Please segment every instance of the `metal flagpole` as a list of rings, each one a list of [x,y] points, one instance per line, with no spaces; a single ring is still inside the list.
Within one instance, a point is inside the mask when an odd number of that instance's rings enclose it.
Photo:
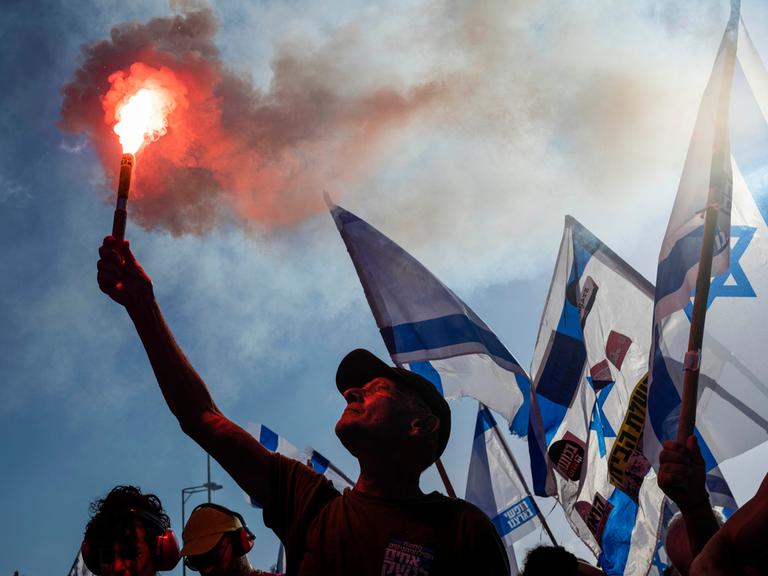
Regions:
[[[505,439],[499,430],[497,425],[493,425],[493,429],[515,471],[519,477],[527,494],[530,498],[543,526],[553,545],[558,545],[558,544],[555,538],[535,500],[535,498],[531,492],[521,470],[518,465]],[[488,409],[481,403],[480,403],[481,407]]]
[[[211,504],[211,461],[210,454],[206,453],[207,457],[207,481],[206,485],[207,489],[207,502]]]

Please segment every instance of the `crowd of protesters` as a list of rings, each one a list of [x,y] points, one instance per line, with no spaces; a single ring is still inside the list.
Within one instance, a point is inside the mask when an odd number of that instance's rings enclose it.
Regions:
[[[157,496],[143,493],[136,486],[120,486],[114,488],[104,497],[91,503],[91,518],[86,527],[80,551],[86,568],[96,576],[153,576],[158,572],[172,570],[182,558],[186,567],[205,576],[256,576],[273,574],[254,569],[246,556],[253,546],[254,536],[239,513],[219,505],[207,503],[196,507],[183,529],[183,546],[180,550],[175,534],[170,528],[170,520]]]
[[[405,369],[391,367],[366,350],[352,350],[339,364],[335,383],[347,404],[334,429],[342,444],[360,463],[360,475],[354,487],[341,493],[325,478],[304,464],[271,452],[219,410],[204,383],[177,344],[154,297],[152,283],[131,252],[128,244],[107,237],[99,251],[98,280],[101,290],[126,309],[143,344],[168,407],[177,418],[182,430],[218,461],[230,475],[263,509],[264,523],[273,530],[285,545],[288,575],[388,575],[511,574],[505,548],[493,524],[478,508],[463,500],[420,490],[420,474],[439,458],[447,444],[451,426],[450,409],[441,394],[424,377]],[[183,530],[183,546],[180,550],[158,497],[131,486],[119,486],[94,504],[81,549],[86,566],[98,576],[149,576],[174,567],[183,555],[186,567],[207,576],[251,576],[264,573],[254,569],[247,559],[254,537],[240,514],[212,503],[196,507]],[[658,484],[680,510],[680,517],[668,530],[666,546],[672,565],[668,573],[695,576],[768,574],[768,476],[755,496],[723,525],[711,506],[705,484],[704,463],[694,436],[684,445],[668,441],[663,448]],[[604,574],[559,546],[534,548],[525,559],[523,576]]]

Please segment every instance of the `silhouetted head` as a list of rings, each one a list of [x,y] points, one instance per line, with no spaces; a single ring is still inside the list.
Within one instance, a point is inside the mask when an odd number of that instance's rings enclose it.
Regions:
[[[688,573],[693,558],[687,533],[685,522],[681,514],[677,513],[672,518],[669,523],[666,534],[664,544],[665,549],[670,562],[679,574]],[[724,522],[722,515],[714,509],[713,513],[719,525],[722,526]]]
[[[187,568],[198,571],[204,576],[234,576],[250,573],[251,567],[246,555],[252,548],[255,537],[240,514],[220,505],[205,502],[194,509],[184,528],[183,535],[184,546],[181,551]]]
[[[85,562],[90,571],[101,576],[152,576],[159,570],[171,570],[179,560],[178,547],[170,527],[170,519],[164,511],[158,497],[152,494],[142,494],[139,488],[132,486],[116,486],[104,498],[98,499],[90,505],[91,518],[86,527],[81,551]]]
[[[574,555],[561,546],[539,546],[529,551],[524,563],[524,569],[520,576],[580,576],[603,575],[602,571],[580,560]]]
[[[557,574],[563,576],[576,576],[578,567],[578,563],[575,556],[560,546],[539,546],[529,551],[525,560],[522,576],[545,576]]]
[[[336,434],[348,450],[358,458],[373,455],[397,454],[400,461],[406,466],[410,463],[420,471],[424,470],[441,455],[448,441],[451,423],[450,410],[446,401],[430,381],[411,371],[389,366],[367,350],[358,349],[349,353],[341,362],[337,371],[336,382],[339,390],[343,395],[348,404],[336,425]]]

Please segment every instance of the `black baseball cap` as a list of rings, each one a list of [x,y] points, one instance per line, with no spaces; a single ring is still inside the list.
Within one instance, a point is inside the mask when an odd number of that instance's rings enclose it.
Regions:
[[[341,361],[338,367],[336,377],[336,383],[338,390],[342,393],[351,388],[361,387],[375,378],[384,377],[404,385],[423,400],[440,422],[436,458],[440,457],[446,447],[450,435],[451,421],[450,409],[447,402],[432,382],[418,374],[403,368],[390,366],[366,349],[359,348],[349,352]]]

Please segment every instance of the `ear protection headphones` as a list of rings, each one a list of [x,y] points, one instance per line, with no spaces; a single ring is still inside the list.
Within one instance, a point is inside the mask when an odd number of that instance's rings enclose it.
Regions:
[[[150,541],[149,546],[154,558],[154,566],[157,571],[170,571],[177,565],[180,559],[179,547],[174,533],[162,518],[149,511],[131,508],[117,517],[131,517],[148,522],[158,528],[161,533],[155,538],[154,547]],[[86,567],[96,576],[100,576],[101,566],[99,555],[99,550],[92,549],[87,537],[82,542],[80,551]]]
[[[204,508],[211,508],[238,519],[242,527],[227,533],[235,535],[232,540],[235,556],[244,556],[253,548],[255,537],[254,533],[249,529],[242,515],[237,512],[220,505],[213,503],[202,503],[194,508],[190,517],[198,510]]]

